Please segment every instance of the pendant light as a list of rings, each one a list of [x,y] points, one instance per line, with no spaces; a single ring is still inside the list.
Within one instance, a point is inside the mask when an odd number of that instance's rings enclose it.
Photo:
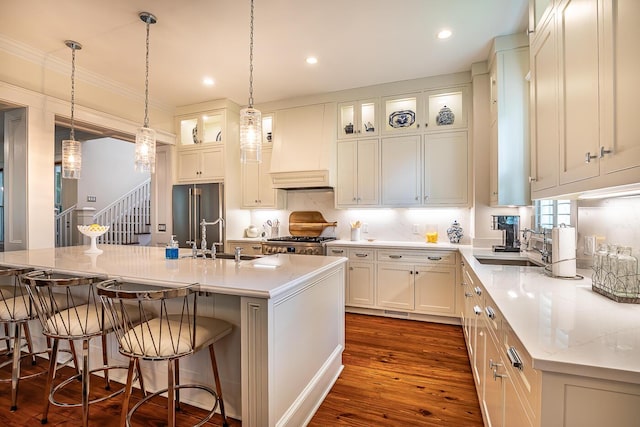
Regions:
[[[62,177],[69,179],[80,179],[81,173],[81,167],[82,159],[80,142],[75,140],[75,135],[74,128],[75,124],[74,120],[75,100],[75,58],[76,50],[83,49],[80,43],[70,40],[66,40],[64,44],[72,50],[71,92],[71,126],[69,139],[62,141]]]
[[[262,133],[262,125],[261,112],[253,107],[253,44],[254,22],[254,0],[250,1],[250,52],[249,61],[250,65],[249,70],[249,102],[248,106],[240,111],[240,138],[241,162],[246,163],[261,163]]]
[[[144,123],[142,127],[138,129],[136,134],[135,151],[135,170],[139,172],[146,172],[155,173],[156,132],[148,126],[149,121],[148,114],[148,98],[149,76],[149,33],[150,25],[156,23],[157,19],[153,14],[146,12],[140,12],[139,17],[146,25],[146,51],[145,90],[145,102]]]

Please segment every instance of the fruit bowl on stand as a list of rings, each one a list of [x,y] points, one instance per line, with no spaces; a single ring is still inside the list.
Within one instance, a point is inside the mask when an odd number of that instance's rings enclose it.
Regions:
[[[96,243],[96,238],[104,234],[109,230],[109,226],[103,226],[96,224],[92,224],[90,225],[78,225],[77,227],[80,232],[91,239],[90,248],[83,253],[88,254],[101,254],[103,251],[97,248]]]

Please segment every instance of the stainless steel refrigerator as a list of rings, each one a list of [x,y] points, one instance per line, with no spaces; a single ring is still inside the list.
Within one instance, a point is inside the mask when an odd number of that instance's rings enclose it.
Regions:
[[[174,185],[172,192],[172,228],[180,247],[192,247],[187,241],[196,241],[199,249],[202,237],[200,222],[204,220],[211,222],[224,217],[224,186],[220,183],[204,184]],[[224,242],[225,236],[224,222],[211,226],[207,226],[206,231],[207,246],[210,250],[211,243]],[[222,246],[216,249],[222,251]]]

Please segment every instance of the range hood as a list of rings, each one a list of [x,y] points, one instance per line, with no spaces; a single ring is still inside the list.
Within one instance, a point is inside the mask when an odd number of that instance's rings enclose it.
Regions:
[[[334,186],[335,172],[336,103],[326,103],[279,110],[275,114],[275,126],[273,148],[270,171],[273,187],[279,189],[329,188]]]

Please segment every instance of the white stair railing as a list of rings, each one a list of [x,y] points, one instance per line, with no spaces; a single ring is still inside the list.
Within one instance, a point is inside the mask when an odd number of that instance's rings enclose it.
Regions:
[[[73,245],[73,233],[75,228],[74,223],[74,217],[73,213],[78,205],[74,205],[55,216],[56,241],[55,242],[56,247],[64,247]]]
[[[150,179],[148,179],[94,215],[93,222],[98,224],[110,226],[109,230],[102,236],[97,239],[98,243],[111,244],[129,244],[137,242],[137,234],[145,233],[150,223]]]

